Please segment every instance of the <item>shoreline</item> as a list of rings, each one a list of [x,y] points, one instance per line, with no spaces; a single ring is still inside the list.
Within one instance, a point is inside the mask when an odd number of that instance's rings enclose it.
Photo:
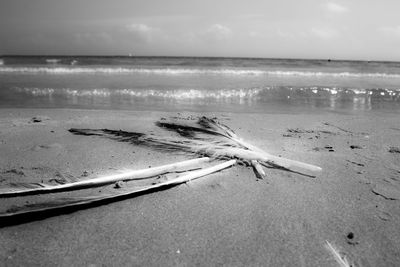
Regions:
[[[390,147],[399,147],[400,120],[396,114],[375,112],[352,114],[327,113],[317,114],[280,114],[212,112],[211,113],[115,110],[57,109],[15,109],[1,108],[0,113],[0,152],[0,156],[1,185],[14,181],[36,181],[57,176],[73,179],[113,173],[126,168],[138,169],[189,159],[184,155],[168,154],[106,139],[74,136],[68,132],[68,128],[104,128],[143,132],[155,130],[154,122],[163,117],[214,116],[233,129],[242,138],[272,154],[321,166],[323,170],[315,179],[276,169],[265,169],[267,176],[263,181],[256,179],[250,167],[237,166],[178,187],[68,214],[8,227],[0,228],[0,259],[7,265],[125,265],[129,264],[146,265],[230,265],[337,266],[334,258],[324,246],[327,239],[352,263],[369,266],[393,266],[399,261],[400,235],[397,230],[400,217],[400,179],[400,153],[389,152]],[[1,209],[17,200],[8,199],[0,205]],[[34,116],[41,120],[33,123]]]

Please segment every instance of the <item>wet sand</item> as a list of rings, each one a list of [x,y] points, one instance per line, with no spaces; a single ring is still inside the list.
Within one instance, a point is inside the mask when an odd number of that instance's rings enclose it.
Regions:
[[[102,138],[71,135],[69,128],[104,128],[143,132],[156,131],[155,121],[161,118],[197,116],[204,115],[217,118],[235,130],[239,136],[272,154],[320,166],[324,170],[313,178],[277,169],[266,169],[267,178],[258,180],[250,167],[239,166],[166,190],[67,214],[0,228],[0,261],[7,266],[25,266],[30,265],[57,266],[122,266],[126,265],[141,266],[212,266],[216,265],[239,266],[338,266],[332,255],[324,246],[328,240],[351,262],[359,266],[395,266],[400,260],[400,234],[398,227],[400,220],[400,117],[392,113],[372,113],[352,114],[340,113],[306,114],[192,113],[48,109],[0,109],[0,186],[4,187],[13,182],[48,182],[54,179],[70,181],[114,173],[122,169],[138,169],[170,163],[190,158],[189,156],[170,154]],[[2,199],[0,206],[1,211],[18,204],[42,201],[56,196],[50,195],[25,198]],[[77,193],[82,195],[119,190],[111,185],[91,190],[83,190]]]

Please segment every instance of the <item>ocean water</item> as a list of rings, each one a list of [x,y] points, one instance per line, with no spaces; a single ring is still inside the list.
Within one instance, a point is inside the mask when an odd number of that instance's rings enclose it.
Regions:
[[[400,112],[400,62],[335,61],[323,60],[232,58],[148,57],[102,57],[68,56],[5,56],[0,59],[0,109],[5,107],[105,109],[189,111],[268,112],[286,111],[290,112],[307,111],[311,112],[330,111],[340,111],[361,112],[373,110],[381,110],[395,112]]]

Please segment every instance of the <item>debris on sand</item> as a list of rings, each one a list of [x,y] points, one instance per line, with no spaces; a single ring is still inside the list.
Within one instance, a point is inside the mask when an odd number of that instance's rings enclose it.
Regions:
[[[50,118],[46,116],[34,116],[36,117],[32,117],[30,121],[30,122],[34,123],[38,123],[42,122],[46,120],[50,120]]]
[[[384,221],[387,221],[391,220],[392,217],[390,213],[387,212],[382,210],[378,210],[378,215],[377,213],[378,218]]]
[[[377,183],[374,188],[371,189],[371,190],[374,194],[379,195],[388,200],[399,200],[400,198],[400,189],[397,188],[393,185],[388,184],[384,183]]]
[[[316,147],[311,150],[316,151],[319,152],[317,151],[322,151],[335,152],[334,148],[332,147],[334,146],[327,145],[322,148],[320,147]]]
[[[348,162],[358,166],[363,167],[365,166],[365,164],[356,162],[355,161],[347,160],[346,161]]]
[[[348,267],[352,266],[348,261],[345,255],[342,255],[337,248],[334,247],[330,242],[326,240],[326,244],[325,247],[328,251],[332,252],[331,253],[334,257],[336,261],[339,265],[339,266],[344,267]]]
[[[400,148],[398,147],[393,147],[393,146],[389,148],[388,152],[391,153],[400,153]]]
[[[347,240],[347,243],[351,245],[358,245],[359,243],[359,242],[355,240],[355,236],[353,232],[349,232],[346,236]]]
[[[114,188],[117,189],[119,189],[123,187],[123,182],[122,181],[118,181],[114,184]]]
[[[298,128],[289,128],[286,133],[283,134],[283,137],[293,137],[300,138],[304,136],[305,137],[309,139],[319,139],[323,137],[326,137],[326,135],[337,135],[337,133],[326,130],[309,130]]]
[[[116,194],[96,195],[81,197],[55,198],[42,203],[27,204],[12,210],[0,213],[0,225],[3,219],[9,223],[16,221],[18,218],[28,220],[36,216],[48,216],[63,210],[69,210],[122,199],[147,192],[162,190],[223,170],[239,163],[252,166],[258,178],[263,178],[265,174],[263,167],[275,168],[300,174],[314,178],[309,172],[317,172],[322,170],[320,167],[313,165],[272,155],[248,143],[237,136],[235,132],[227,126],[220,123],[214,118],[200,117],[196,121],[166,120],[156,121],[156,126],[162,129],[164,133],[159,135],[151,133],[141,133],[107,129],[70,129],[69,131],[76,135],[107,138],[117,141],[146,147],[170,153],[186,154],[199,157],[194,159],[141,170],[131,170],[122,173],[71,182],[61,175],[51,180],[57,184],[42,183],[18,184],[11,188],[0,191],[0,198],[22,196],[35,194],[54,193],[97,187],[114,184],[114,188],[121,188],[122,181],[142,180],[156,177],[160,175],[185,170],[185,174],[162,182],[129,189]],[[212,160],[221,162],[211,167],[192,168],[202,163],[207,163]],[[39,146],[40,149],[48,147]]]
[[[36,145],[31,148],[32,151],[39,151],[43,149],[50,150],[58,150],[63,148],[63,145],[62,145],[58,143],[54,143],[52,144]]]
[[[2,173],[7,174],[15,174],[20,176],[24,176],[25,174],[23,170],[18,170],[14,168],[13,169],[7,170]]]

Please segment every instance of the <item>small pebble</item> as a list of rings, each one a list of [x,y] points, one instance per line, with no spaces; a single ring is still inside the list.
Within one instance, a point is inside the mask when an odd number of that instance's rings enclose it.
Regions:
[[[355,245],[359,244],[359,242],[354,240],[354,234],[353,232],[349,232],[346,237],[347,237],[347,243],[351,245]]]
[[[351,232],[350,231],[347,235],[348,240],[349,239],[353,239],[354,238],[354,234]]]
[[[121,189],[123,185],[122,181],[119,181],[114,184],[114,188],[119,189],[120,187]]]

